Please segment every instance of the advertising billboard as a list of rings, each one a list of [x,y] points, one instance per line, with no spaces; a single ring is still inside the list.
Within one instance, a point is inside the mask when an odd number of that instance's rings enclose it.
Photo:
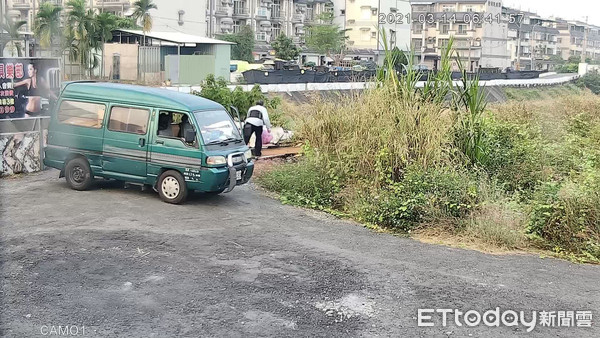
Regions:
[[[52,108],[56,102],[60,90],[61,80],[59,60],[51,58],[0,58],[0,119],[45,116],[49,115]]]

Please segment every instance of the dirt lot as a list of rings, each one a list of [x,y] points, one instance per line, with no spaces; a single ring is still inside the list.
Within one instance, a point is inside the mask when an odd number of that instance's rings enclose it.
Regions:
[[[427,244],[370,231],[353,223],[339,220],[324,214],[282,205],[249,185],[237,188],[232,193],[214,197],[194,195],[186,205],[178,206],[164,204],[153,191],[140,192],[136,187],[127,189],[110,182],[102,182],[93,191],[79,192],[70,190],[54,169],[38,174],[0,181],[0,337],[33,337],[47,335],[53,327],[76,327],[80,336],[99,337],[228,337],[269,336],[498,337],[516,336],[539,337],[600,337],[600,267],[529,256],[497,256]],[[417,308],[444,308],[483,311],[497,307],[506,310],[566,311],[591,310],[594,316],[593,328],[546,328],[539,326],[527,334],[524,327],[455,326],[443,327],[438,319],[434,327],[417,327]]]

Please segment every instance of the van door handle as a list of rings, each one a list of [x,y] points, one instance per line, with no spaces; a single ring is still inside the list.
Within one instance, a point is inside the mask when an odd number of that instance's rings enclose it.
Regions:
[[[156,140],[155,143],[158,144],[164,144],[164,141],[162,140]]]
[[[145,145],[145,138],[139,138],[139,142],[138,143],[140,147],[144,147]]]

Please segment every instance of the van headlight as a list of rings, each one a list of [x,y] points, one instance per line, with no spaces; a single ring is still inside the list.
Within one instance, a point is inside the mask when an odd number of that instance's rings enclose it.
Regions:
[[[252,153],[250,149],[248,149],[248,150],[244,152],[244,157],[247,159],[245,160],[250,160],[252,157]]]
[[[207,156],[206,163],[209,165],[222,165],[227,163],[226,160],[227,159],[223,156],[209,156],[208,158]]]

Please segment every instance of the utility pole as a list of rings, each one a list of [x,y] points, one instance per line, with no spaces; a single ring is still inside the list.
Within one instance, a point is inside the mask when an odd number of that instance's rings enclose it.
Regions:
[[[2,0],[2,1],[0,4],[0,20],[2,20],[3,21],[5,17],[5,10],[7,10],[7,0]],[[3,49],[4,43],[3,45],[4,34],[4,30],[2,29],[0,29],[0,56],[3,56]]]
[[[532,27],[532,32],[530,37],[531,47],[531,54],[530,52],[531,58],[531,70],[535,70],[535,24],[533,24]]]
[[[33,22],[31,22],[31,29],[33,32],[35,27],[36,13],[36,0],[33,0],[32,3],[32,12]]]
[[[469,43],[468,62],[469,72],[473,72],[474,71],[472,65],[471,66],[471,61],[472,43],[472,38],[468,38],[467,41]]]
[[[209,29],[208,36],[209,38],[213,38],[213,29],[214,31],[213,24],[214,26],[213,19],[213,15],[215,8],[215,0],[208,0],[209,2]]]
[[[586,25],[584,27],[584,36],[583,40],[582,57],[581,62],[585,63],[587,58],[586,52],[587,52],[586,48],[587,44],[587,38],[588,26],[587,28],[588,20],[588,16],[585,17],[586,21]]]
[[[517,59],[515,67],[517,71],[520,71],[521,44],[522,28],[522,24],[520,23],[518,23],[517,40]]]

